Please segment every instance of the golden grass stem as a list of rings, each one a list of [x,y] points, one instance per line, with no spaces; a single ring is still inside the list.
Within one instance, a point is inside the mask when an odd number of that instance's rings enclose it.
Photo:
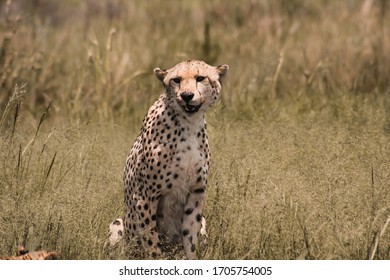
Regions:
[[[275,100],[277,93],[277,85],[282,67],[284,62],[284,50],[283,48],[280,52],[279,57],[279,61],[273,78],[272,87],[272,100]]]
[[[13,106],[18,106],[22,101],[26,92],[26,84],[23,84],[20,86],[16,84],[14,88],[14,91],[10,99],[7,103],[3,113],[0,120],[0,129],[3,128],[4,125]]]

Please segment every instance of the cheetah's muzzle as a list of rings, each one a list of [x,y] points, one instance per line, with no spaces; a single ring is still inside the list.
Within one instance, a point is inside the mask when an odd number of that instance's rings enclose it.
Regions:
[[[180,94],[180,98],[178,101],[179,104],[182,104],[182,106],[185,112],[189,114],[191,114],[195,113],[199,110],[203,103],[203,102],[197,105],[193,105],[189,103],[193,100],[194,94],[194,93],[184,91],[186,92],[184,92]]]

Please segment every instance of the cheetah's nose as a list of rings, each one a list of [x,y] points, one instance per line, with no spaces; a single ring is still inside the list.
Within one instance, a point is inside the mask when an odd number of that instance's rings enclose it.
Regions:
[[[181,98],[187,103],[189,103],[192,99],[194,96],[194,94],[190,92],[184,92],[181,94]]]

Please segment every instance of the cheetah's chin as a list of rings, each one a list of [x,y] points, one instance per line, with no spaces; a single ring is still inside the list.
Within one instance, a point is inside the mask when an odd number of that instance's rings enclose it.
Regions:
[[[187,113],[192,114],[198,112],[199,108],[200,109],[202,105],[202,102],[201,104],[194,106],[196,105],[191,105],[187,104],[183,106],[184,111]]]

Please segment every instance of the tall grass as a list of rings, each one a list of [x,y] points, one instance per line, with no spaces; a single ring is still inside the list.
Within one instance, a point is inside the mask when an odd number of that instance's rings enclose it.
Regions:
[[[212,151],[212,163],[205,212],[208,223],[209,239],[202,251],[203,259],[390,259],[389,203],[390,137],[390,76],[389,9],[385,1],[358,0],[345,2],[301,1],[209,1],[206,6],[203,1],[63,1],[59,3],[45,0],[31,1],[0,1],[0,241],[0,254],[12,254],[19,243],[32,249],[41,248],[59,251],[64,259],[140,258],[144,257],[132,249],[108,257],[103,249],[108,224],[123,213],[122,175],[123,165],[129,149],[139,130],[143,115],[162,90],[152,73],[154,67],[167,68],[184,59],[195,58],[214,64],[228,63],[231,70],[225,83],[221,100],[208,115],[209,138]]]

